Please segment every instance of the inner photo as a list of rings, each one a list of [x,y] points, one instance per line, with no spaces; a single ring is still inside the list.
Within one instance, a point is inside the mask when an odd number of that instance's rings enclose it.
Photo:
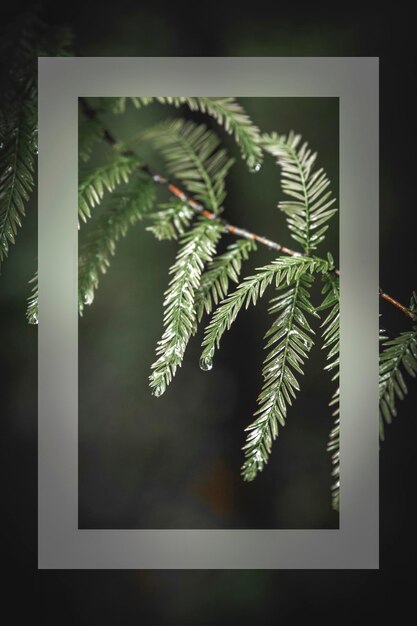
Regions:
[[[79,98],[79,529],[327,529],[339,527],[339,430],[339,98],[148,97]]]

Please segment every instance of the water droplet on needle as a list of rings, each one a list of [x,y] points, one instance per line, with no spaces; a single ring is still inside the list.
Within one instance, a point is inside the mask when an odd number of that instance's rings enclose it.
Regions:
[[[159,385],[155,387],[153,391],[153,395],[156,397],[160,397],[163,393],[164,390],[162,385]]]
[[[210,371],[213,367],[213,363],[211,358],[205,357],[200,359],[200,369],[204,371]]]

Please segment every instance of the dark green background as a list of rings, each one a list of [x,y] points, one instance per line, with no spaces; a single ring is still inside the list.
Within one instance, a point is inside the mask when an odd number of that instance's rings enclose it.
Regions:
[[[416,384],[412,385],[382,448],[380,469],[381,571],[164,571],[93,571],[36,571],[37,537],[36,330],[26,325],[24,314],[27,285],[36,264],[36,206],[32,203],[14,249],[3,269],[1,279],[2,413],[1,421],[2,517],[3,524],[2,561],[5,580],[3,591],[3,611],[9,604],[14,620],[38,617],[45,624],[94,624],[181,623],[211,624],[249,619],[258,624],[305,619],[331,623],[348,620],[403,622],[414,609],[416,543],[414,509],[416,428],[415,421]],[[381,286],[405,303],[416,286],[415,268],[414,185],[416,166],[415,148],[417,99],[415,87],[415,25],[405,6],[375,7],[375,3],[345,4],[258,3],[250,7],[192,5],[187,11],[177,3],[165,7],[122,0],[107,9],[100,3],[47,4],[47,16],[54,22],[66,22],[74,27],[78,55],[120,55],[219,56],[224,55],[321,56],[379,56],[381,84],[380,207]],[[407,320],[387,304],[381,303],[384,325],[394,334],[407,327]],[[3,23],[25,3],[15,2],[2,8]],[[285,434],[288,442],[290,429],[295,420],[290,420]]]

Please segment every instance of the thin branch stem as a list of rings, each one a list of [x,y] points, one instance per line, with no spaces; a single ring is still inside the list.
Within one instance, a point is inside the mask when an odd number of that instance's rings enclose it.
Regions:
[[[222,218],[207,209],[200,203],[174,184],[167,178],[157,173],[153,172],[147,164],[139,166],[140,170],[148,174],[155,183],[165,186],[169,192],[187,204],[196,212],[209,219],[215,220],[221,223],[224,227],[225,231],[235,236],[255,241],[269,248],[290,256],[305,256],[299,252],[243,228],[231,224]],[[382,299],[394,306],[409,318],[417,321],[417,315],[392,297],[379,288],[379,294]],[[93,119],[97,118],[97,111],[89,104],[85,98],[81,97],[79,99],[83,112],[88,119]],[[117,146],[119,143],[110,131],[103,126],[103,137],[107,143],[113,147]],[[336,268],[335,273],[340,276],[340,270]],[[135,154],[133,151],[129,150],[125,154]]]
[[[391,296],[387,294],[386,294],[380,287],[379,292],[380,297],[391,304],[396,307],[405,314],[405,315],[414,320],[417,320],[417,315],[406,307],[396,300]]]
[[[256,234],[248,230],[231,224],[226,220],[211,212],[181,189],[172,183],[166,178],[158,174],[153,174],[149,172],[154,182],[166,186],[168,191],[187,204],[196,212],[209,219],[217,221],[222,224],[227,232],[233,235],[247,239],[256,241],[270,248],[291,256],[303,256],[302,253],[298,252],[262,236]]]

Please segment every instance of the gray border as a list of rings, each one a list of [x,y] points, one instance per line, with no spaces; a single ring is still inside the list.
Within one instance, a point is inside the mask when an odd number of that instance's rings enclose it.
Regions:
[[[378,127],[378,58],[176,58],[39,58],[39,568],[235,569],[378,568]],[[322,96],[340,97],[340,169],[341,347],[341,471],[342,483],[340,530],[79,530],[77,508],[78,405],[77,230],[77,97],[122,95],[211,95],[295,97]]]

